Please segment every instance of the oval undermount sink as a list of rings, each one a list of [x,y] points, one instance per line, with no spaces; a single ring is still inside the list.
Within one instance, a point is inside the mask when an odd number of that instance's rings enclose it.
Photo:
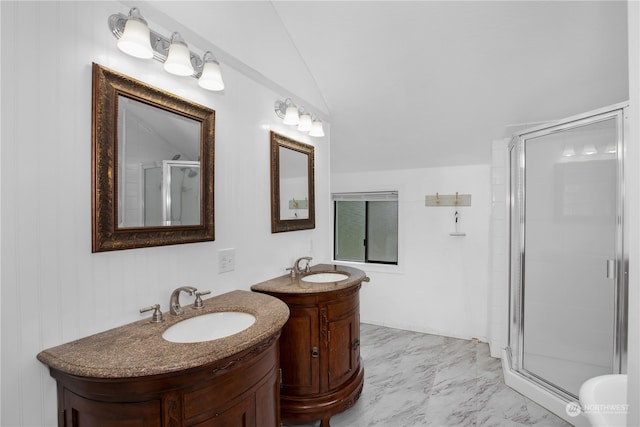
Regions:
[[[328,283],[341,281],[347,279],[349,275],[341,273],[335,273],[331,272],[327,273],[320,272],[318,273],[312,273],[301,278],[301,280],[305,282],[316,283]]]
[[[250,314],[242,312],[217,312],[197,316],[178,322],[167,329],[162,336],[167,341],[178,343],[192,343],[209,341],[226,337],[243,331],[255,323],[256,317]]]

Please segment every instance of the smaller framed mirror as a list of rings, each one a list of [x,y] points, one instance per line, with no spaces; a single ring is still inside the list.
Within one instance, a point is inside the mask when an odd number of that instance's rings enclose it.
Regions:
[[[271,201],[272,233],[311,229],[315,228],[314,168],[314,147],[291,139],[271,131]]]

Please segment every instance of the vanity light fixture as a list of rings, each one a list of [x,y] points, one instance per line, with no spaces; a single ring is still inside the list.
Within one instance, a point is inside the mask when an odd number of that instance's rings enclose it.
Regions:
[[[615,154],[617,151],[616,146],[614,143],[610,143],[606,145],[605,153],[611,154]]]
[[[321,137],[325,136],[323,129],[323,125],[321,121],[319,120],[314,120],[312,124],[312,127],[309,133],[310,136],[317,137]]]
[[[325,135],[323,129],[322,122],[314,118],[310,112],[305,111],[304,107],[297,107],[289,97],[283,101],[278,99],[275,103],[274,109],[277,116],[282,119],[284,124],[297,126],[297,130],[303,132],[309,132],[309,135],[315,137],[322,137]]]
[[[180,76],[188,76],[194,74],[194,68],[191,62],[191,57],[188,46],[182,37],[178,32],[174,32],[171,36],[171,41],[168,54],[163,66],[166,71],[172,74]]]
[[[312,122],[311,115],[307,113],[304,113],[300,115],[300,118],[299,123],[297,129],[297,130],[303,132],[307,132],[311,131],[312,127]]]
[[[204,63],[202,73],[198,81],[198,84],[205,89],[215,91],[219,91],[224,89],[224,84],[221,73],[220,64],[211,52],[207,51],[203,57]]]
[[[563,157],[572,157],[576,155],[575,151],[573,147],[574,146],[568,145],[570,146],[565,146],[565,147],[562,154]]]
[[[117,43],[117,47],[122,51],[132,56],[143,59],[149,59],[153,57],[153,50],[150,43],[150,31],[146,21],[141,15],[138,9],[134,7],[130,11],[128,16],[125,22],[122,34]]]
[[[207,51],[202,58],[189,50],[187,44],[177,31],[168,38],[150,29],[138,9],[134,7],[130,11],[128,16],[121,13],[111,15],[107,22],[112,33],[118,40],[117,45],[120,50],[134,57],[145,59],[152,58],[164,64],[164,69],[170,73],[182,76],[191,76],[198,79],[198,83],[202,88],[213,91],[223,90],[224,86],[220,65],[211,52]]]

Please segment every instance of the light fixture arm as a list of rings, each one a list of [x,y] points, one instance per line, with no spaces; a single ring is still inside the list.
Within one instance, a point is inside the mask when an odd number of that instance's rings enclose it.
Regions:
[[[158,33],[151,29],[149,29],[150,33],[150,42],[153,52],[153,58],[162,63],[166,62],[171,41],[170,37],[166,37]],[[111,31],[116,39],[120,39],[124,32],[124,28],[128,18],[128,16],[121,13],[111,15],[108,19],[108,24]],[[198,55],[191,51],[189,51],[190,55],[190,60],[194,70],[192,77],[199,78],[202,74],[204,63],[203,59]]]

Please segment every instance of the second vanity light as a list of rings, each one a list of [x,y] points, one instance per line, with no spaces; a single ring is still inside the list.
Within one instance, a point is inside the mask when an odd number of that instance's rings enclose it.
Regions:
[[[118,40],[117,45],[119,49],[128,55],[143,59],[148,59],[152,58],[164,64],[163,68],[169,73],[180,76],[191,76],[198,79],[199,86],[207,90],[219,91],[225,88],[219,63],[211,52],[207,51],[202,57],[190,51],[186,42],[178,32],[174,32],[169,39],[150,29],[138,9],[134,7],[130,11],[128,16],[120,13],[111,15],[108,20],[109,27],[114,35]]]
[[[304,107],[297,107],[289,97],[285,101],[279,100],[275,102],[274,108],[276,115],[282,119],[284,124],[288,125],[297,126],[297,130],[303,132],[309,132],[309,135],[313,137],[321,137],[325,136],[322,123],[319,119],[314,118],[310,112],[305,111]]]

